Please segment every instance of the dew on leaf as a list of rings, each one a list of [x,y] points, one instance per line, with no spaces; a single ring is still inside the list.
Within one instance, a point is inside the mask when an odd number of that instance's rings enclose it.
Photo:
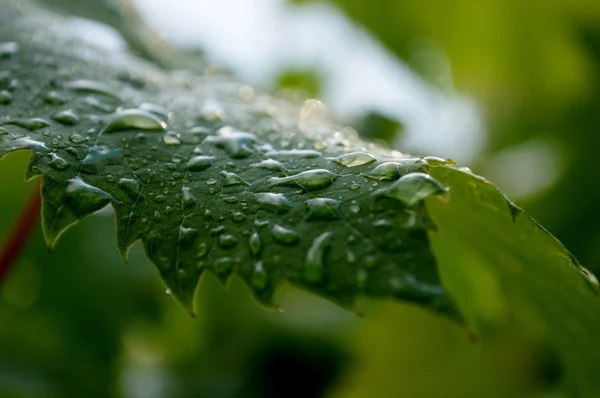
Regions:
[[[217,242],[219,246],[220,247],[224,249],[228,249],[232,248],[237,245],[238,241],[233,235],[225,234],[218,236],[218,240]]]
[[[106,124],[101,133],[107,134],[131,130],[156,131],[164,131],[166,128],[166,124],[154,115],[148,112],[138,109],[128,109],[122,110],[108,117]]]
[[[191,188],[183,186],[185,187],[182,187],[182,203],[184,208],[190,208],[196,205],[197,199],[190,191],[190,189]]]
[[[274,240],[278,243],[285,245],[295,245],[299,242],[300,238],[300,234],[293,229],[284,227],[280,225],[274,225],[271,230],[272,235]]]
[[[28,130],[33,131],[50,126],[50,124],[47,120],[39,118],[27,118],[23,119],[15,119],[9,120],[2,122],[2,125],[14,125]]]
[[[47,148],[43,142],[33,140],[28,137],[21,137],[11,141],[7,143],[8,149],[12,150],[25,149],[31,149],[46,150]]]
[[[9,91],[3,90],[1,90],[0,93],[0,105],[7,105],[11,104],[12,100],[12,95]]]
[[[249,145],[256,141],[256,135],[249,133],[236,131],[232,128],[227,126],[217,130],[217,135],[209,136],[203,141],[206,143],[212,144],[217,147],[225,150],[233,159],[247,158],[252,152]]]
[[[179,134],[173,131],[169,131],[163,135],[162,140],[165,144],[170,146],[181,145],[182,142]]]
[[[261,193],[257,195],[257,199],[262,208],[272,212],[280,214],[285,213],[293,207],[293,203],[286,197],[282,194],[272,193]]]
[[[324,275],[324,271],[325,257],[331,243],[332,232],[324,232],[316,238],[313,241],[306,255],[304,275],[307,281],[312,283],[321,281]]]
[[[61,94],[55,91],[50,91],[44,94],[43,98],[44,102],[50,105],[61,105],[65,103],[66,102],[66,98]]]
[[[163,119],[168,119],[169,115],[169,111],[164,107],[160,105],[149,103],[141,103],[138,108],[142,110],[153,114],[162,118]]]
[[[223,171],[219,172],[224,178],[223,186],[243,185],[250,186],[250,184],[236,174]]]
[[[121,191],[132,200],[137,200],[141,194],[140,189],[140,183],[138,180],[126,178],[121,178],[118,183],[118,186]]]
[[[259,290],[263,290],[267,287],[268,283],[268,276],[265,270],[264,271],[264,266],[262,261],[257,261],[254,266],[253,272],[251,278],[251,282],[252,286]]]
[[[354,152],[335,157],[329,158],[327,159],[335,162],[339,164],[350,168],[364,165],[376,161],[376,158],[369,154],[364,152]]]
[[[0,58],[7,58],[12,56],[18,53],[19,49],[19,44],[15,42],[5,42],[0,44]]]
[[[234,222],[239,223],[240,223],[246,220],[246,217],[244,213],[237,211],[231,213],[231,217]]]
[[[197,248],[196,255],[197,258],[201,258],[205,256],[208,252],[208,245],[205,243],[203,242],[199,244]]]
[[[98,210],[106,205],[112,198],[108,193],[83,181],[80,177],[76,177],[69,180],[69,183],[66,189],[66,202],[75,214],[82,217],[87,215],[91,212]]]
[[[322,156],[321,152],[315,150],[297,149],[291,149],[289,150],[279,150],[267,152],[266,156],[273,157],[289,158],[291,157],[303,159],[317,158]]]
[[[193,228],[187,228],[180,225],[178,239],[180,247],[187,249],[191,247],[194,243],[198,234],[197,229]]]
[[[379,165],[369,172],[365,177],[378,181],[393,181],[399,179],[401,175],[400,164],[395,162],[386,162]]]
[[[98,94],[120,99],[119,95],[115,92],[112,88],[105,84],[100,82],[89,80],[82,79],[80,80],[75,80],[67,82],[64,85],[65,88],[78,92],[92,94]]]
[[[51,159],[48,163],[50,166],[56,170],[64,170],[68,168],[69,167],[69,163],[62,158],[57,155],[58,154],[52,153],[47,154],[51,157]]]
[[[377,197],[388,197],[399,201],[407,206],[413,206],[429,196],[446,193],[449,190],[439,182],[427,174],[415,172],[410,174],[405,175],[390,185],[380,189],[373,193]]]
[[[187,170],[195,172],[202,171],[207,169],[213,165],[216,159],[215,157],[211,156],[195,156],[190,159],[187,164]]]
[[[82,139],[81,135],[74,133],[76,134],[72,134],[69,138],[70,141],[76,144],[81,143]]]
[[[64,110],[53,114],[52,119],[64,125],[71,126],[76,125],[78,121],[78,118],[76,114],[71,110]]]
[[[296,185],[308,191],[326,188],[332,184],[337,177],[337,175],[325,169],[315,169],[306,171],[287,177],[270,177],[269,182],[274,185]]]
[[[340,201],[330,198],[313,198],[315,199],[310,199],[305,202],[307,206],[308,211],[307,218],[308,221],[321,220],[331,220],[339,218],[340,214],[339,211],[340,205]]]
[[[261,168],[267,170],[275,172],[282,172],[286,174],[287,170],[284,165],[280,162],[276,160],[272,159],[269,158],[258,163],[252,164],[251,167],[257,168]]]
[[[253,256],[258,256],[260,253],[262,249],[262,245],[260,237],[258,233],[254,232],[250,237],[248,242],[250,250]]]

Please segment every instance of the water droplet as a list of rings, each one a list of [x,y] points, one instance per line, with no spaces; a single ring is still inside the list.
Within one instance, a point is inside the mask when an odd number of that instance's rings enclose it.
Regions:
[[[268,276],[264,269],[263,262],[261,261],[257,261],[254,266],[253,273],[252,272],[251,282],[252,286],[259,290],[264,290],[268,285]]]
[[[209,233],[212,236],[217,236],[222,234],[225,233],[226,230],[224,226],[220,225],[210,230]]]
[[[250,184],[236,174],[227,172],[225,171],[221,171],[220,173],[224,178],[223,186],[243,185],[250,186]]]
[[[254,226],[258,229],[269,225],[269,221],[267,220],[265,220],[255,219],[254,224]]]
[[[44,102],[50,105],[62,105],[66,102],[66,98],[61,94],[55,91],[50,91],[45,94],[43,98]]]
[[[282,178],[274,177],[270,178],[269,182],[274,185],[296,185],[307,191],[325,188],[331,185],[338,176],[325,169],[315,169],[302,172],[298,174]]]
[[[267,159],[260,162],[261,163],[252,164],[251,167],[264,169],[275,172],[281,172],[285,174],[287,170],[283,165],[283,164],[276,160],[272,159]]]
[[[174,154],[171,159],[171,163],[172,162],[176,164],[183,162],[182,161],[182,156],[178,154]]]
[[[182,198],[183,206],[186,210],[187,209],[192,207],[196,205],[197,199],[190,191],[190,188],[188,187],[182,187]]]
[[[82,139],[81,135],[74,133],[76,134],[72,134],[69,138],[70,141],[76,144],[81,143]]]
[[[216,158],[212,156],[195,156],[188,161],[187,166],[187,170],[196,172],[198,171],[202,171],[212,166]]]
[[[208,246],[207,244],[203,242],[198,245],[196,256],[197,258],[201,258],[205,256],[208,252]]]
[[[137,201],[141,195],[140,188],[140,183],[138,180],[126,178],[121,178],[118,183],[119,189],[123,191],[127,197],[128,196],[132,200]]]
[[[221,248],[226,249],[228,249],[232,248],[237,245],[238,241],[233,235],[223,234],[218,237],[218,244]]]
[[[0,44],[0,58],[8,58],[18,53],[19,49],[19,47],[18,43],[14,42],[5,42]]]
[[[138,109],[128,109],[126,110],[122,110],[112,115],[108,118],[105,126],[102,131],[102,133],[107,134],[130,130],[157,131],[164,131],[166,128],[166,124],[151,113]]]
[[[208,185],[214,185],[218,183],[219,182],[215,179],[212,178],[208,179],[205,183]]]
[[[316,238],[313,241],[306,255],[306,266],[304,274],[305,277],[308,282],[318,282],[322,280],[324,273],[324,266],[325,256],[330,246],[332,233],[330,232],[324,232]]]
[[[83,217],[102,208],[109,203],[112,198],[109,194],[100,189],[90,185],[85,182],[79,177],[76,177],[69,180],[69,183],[66,189],[67,196],[65,202],[78,217]]]
[[[160,203],[164,202],[166,200],[166,196],[162,195],[157,195],[155,198],[155,202]]]
[[[64,86],[66,88],[77,92],[93,94],[98,94],[120,99],[119,95],[110,87],[105,84],[95,81],[87,80],[81,79],[83,80],[76,80],[65,83]]]
[[[77,124],[78,120],[78,118],[72,110],[64,110],[53,114],[52,119],[64,125],[72,126]]]
[[[430,165],[451,164],[455,164],[455,162],[451,159],[445,159],[437,157],[432,156],[428,156],[421,159],[426,162]]]
[[[180,226],[178,239],[180,247],[187,249],[191,247],[194,243],[198,234],[197,230],[193,228],[188,228]]]
[[[249,133],[236,131],[232,128],[227,126],[217,130],[217,135],[209,136],[203,142],[212,144],[219,148],[223,149],[233,158],[247,158],[252,152],[249,145],[256,141],[256,135]]]
[[[280,214],[284,213],[288,211],[293,207],[293,203],[287,198],[283,194],[269,193],[262,193],[257,195],[258,201],[262,208]]]
[[[68,168],[69,166],[68,162],[65,161],[65,160],[54,153],[50,153],[48,154],[51,158],[51,159],[48,163],[51,167],[57,170],[64,170]]]
[[[0,127],[0,136],[4,135],[8,135],[9,134],[7,130],[6,132],[6,129]]]
[[[0,93],[0,105],[7,105],[11,104],[12,100],[12,95],[9,91],[3,90],[1,90]]]
[[[43,142],[36,141],[31,139],[27,137],[21,137],[11,141],[3,143],[7,145],[7,149],[13,150],[24,149],[32,149],[47,150],[47,148]]]
[[[273,157],[278,157],[287,158],[292,157],[304,159],[314,158],[321,157],[322,153],[314,150],[296,149],[289,150],[280,150],[267,152],[266,156]]]
[[[286,228],[282,226],[278,225],[274,225],[271,230],[272,236],[276,242],[285,245],[295,245],[300,241],[300,236],[298,232],[290,228]]]
[[[94,174],[98,173],[107,165],[115,165],[120,164],[123,160],[121,152],[119,149],[114,149],[103,146],[94,146],[89,148],[89,152],[83,160],[81,167],[83,172]]]
[[[223,198],[223,201],[230,204],[236,204],[240,201],[239,200],[237,197],[233,196],[229,197],[227,197]]]
[[[354,199],[351,203],[350,208],[349,208],[352,213],[357,214],[360,212],[360,207],[357,201],[355,200]]]
[[[250,236],[249,241],[249,247],[252,254],[255,257],[259,255],[262,249],[262,246],[259,234],[255,232]]]
[[[25,119],[17,119],[9,120],[2,122],[2,125],[14,125],[28,130],[33,131],[50,126],[49,122],[43,119],[39,118],[29,118]]]
[[[432,195],[442,194],[447,192],[448,188],[444,187],[441,183],[427,174],[415,172],[410,174],[405,175],[390,185],[373,193],[377,197],[388,197],[399,201],[407,206],[412,206]]]
[[[305,201],[308,209],[307,219],[308,221],[321,220],[331,220],[339,218],[340,214],[339,211],[340,205],[340,201],[330,198],[316,198]]]
[[[239,223],[240,223],[246,220],[246,218],[245,214],[237,211],[231,213],[231,217],[234,222]]]
[[[350,153],[339,156],[339,157],[329,158],[327,159],[347,167],[355,167],[360,166],[376,161],[376,158],[369,154],[364,152],[353,152],[355,153]]]
[[[402,175],[399,168],[400,164],[395,162],[387,162],[381,164],[376,167],[369,173],[365,175],[368,178],[379,181],[388,181],[397,180]]]
[[[179,134],[173,131],[169,131],[162,137],[162,141],[167,145],[171,146],[176,145],[180,145],[182,142]]]

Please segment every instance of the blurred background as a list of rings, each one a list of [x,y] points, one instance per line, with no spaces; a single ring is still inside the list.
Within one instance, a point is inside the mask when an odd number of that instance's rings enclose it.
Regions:
[[[599,170],[596,158],[600,145],[600,3],[596,0],[454,0],[448,1],[342,0],[176,0],[40,0],[41,4],[71,17],[64,27],[104,48],[131,50],[168,68],[188,66],[202,72],[209,62],[228,68],[237,79],[268,91],[324,100],[334,118],[357,129],[363,136],[413,154],[449,157],[491,180],[565,244],[588,269],[600,274],[600,191],[595,184]],[[560,361],[543,346],[532,345],[507,327],[487,342],[470,342],[467,329],[422,309],[401,303],[364,301],[365,318],[359,318],[323,300],[289,286],[277,295],[284,312],[270,312],[259,307],[239,280],[232,280],[227,292],[209,275],[202,280],[197,299],[199,319],[191,319],[169,298],[138,244],[131,251],[129,264],[124,264],[116,249],[112,213],[104,211],[68,231],[51,254],[47,252],[39,229],[0,290],[0,397],[340,397],[562,397]],[[17,153],[0,160],[0,237],[6,238],[14,218],[35,184],[22,184],[28,154]]]

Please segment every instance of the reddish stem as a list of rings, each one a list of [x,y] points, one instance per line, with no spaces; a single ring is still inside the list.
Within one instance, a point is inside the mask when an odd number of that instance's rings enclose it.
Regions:
[[[40,215],[41,201],[41,193],[39,184],[33,191],[26,205],[22,210],[12,230],[3,245],[0,254],[0,285],[4,281],[11,267],[16,261],[30,237],[36,225]]]

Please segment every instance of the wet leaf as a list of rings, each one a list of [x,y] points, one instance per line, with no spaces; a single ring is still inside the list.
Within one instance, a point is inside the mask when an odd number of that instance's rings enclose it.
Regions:
[[[422,200],[447,189],[424,172],[426,163],[394,151],[366,144],[341,128],[312,118],[320,103],[311,100],[301,107],[259,93],[249,102],[243,86],[221,77],[165,72],[123,54],[107,54],[54,31],[61,21],[49,15],[17,17],[3,13],[1,40],[16,49],[0,60],[6,84],[12,87],[10,103],[3,108],[0,154],[22,149],[32,149],[29,176],[43,175],[43,226],[47,244],[52,247],[61,234],[75,223],[109,204],[115,208],[118,248],[125,258],[130,245],[139,240],[175,299],[192,312],[194,292],[203,272],[212,272],[225,284],[233,273],[243,278],[257,299],[272,307],[274,290],[282,281],[299,285],[352,309],[356,296],[391,297],[419,303],[440,312],[455,316],[454,306],[439,281],[427,234],[434,228]],[[118,78],[125,72],[137,82],[133,85]],[[391,161],[394,165],[391,173],[378,167]]]

